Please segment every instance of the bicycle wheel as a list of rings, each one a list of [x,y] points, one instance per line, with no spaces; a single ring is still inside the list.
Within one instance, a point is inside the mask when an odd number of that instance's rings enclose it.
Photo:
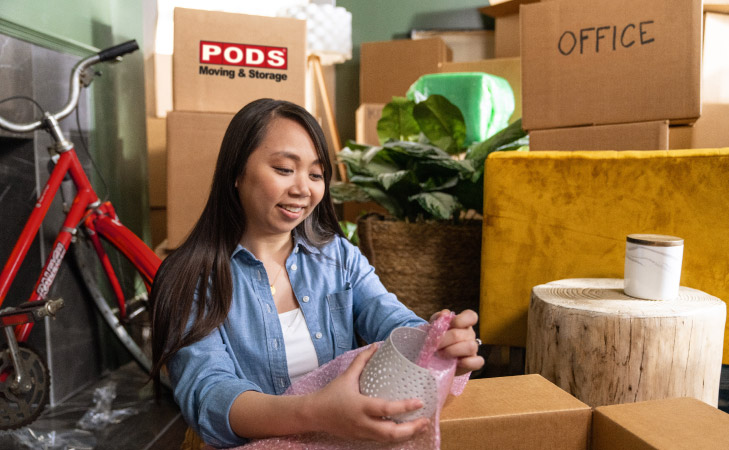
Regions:
[[[122,287],[127,315],[123,317],[107,278],[102,270],[90,239],[80,230],[72,247],[73,256],[91,298],[107,324],[137,363],[149,374],[151,367],[151,316],[147,290],[141,276],[133,265],[119,252],[110,245],[105,244],[104,248]],[[107,281],[100,283],[101,278]]]

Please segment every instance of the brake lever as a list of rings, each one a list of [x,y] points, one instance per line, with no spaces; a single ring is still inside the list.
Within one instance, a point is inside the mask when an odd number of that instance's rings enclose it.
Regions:
[[[84,88],[87,88],[92,82],[95,76],[101,76],[102,74],[101,72],[96,70],[92,67],[88,67],[81,73],[80,77],[80,81]]]

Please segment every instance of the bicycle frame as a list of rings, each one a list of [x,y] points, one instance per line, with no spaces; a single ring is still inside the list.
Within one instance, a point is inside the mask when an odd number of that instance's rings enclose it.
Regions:
[[[30,215],[0,275],[0,307],[38,231],[65,176],[69,174],[77,189],[77,193],[61,227],[28,301],[33,302],[45,299],[53,282],[65,255],[79,226],[84,226],[88,231],[97,255],[100,260],[118,303],[121,317],[126,317],[125,301],[119,282],[101,242],[100,236],[119,250],[139,271],[143,276],[145,285],[149,291],[161,260],[146,244],[120,222],[110,202],[101,202],[93,189],[73,147],[69,146],[59,150],[59,158]],[[33,323],[25,323],[14,328],[17,341],[25,342],[29,336]]]

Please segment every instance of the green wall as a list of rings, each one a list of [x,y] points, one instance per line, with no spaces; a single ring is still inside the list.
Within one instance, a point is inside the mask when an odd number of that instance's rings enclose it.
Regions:
[[[91,152],[108,185],[109,196],[123,222],[149,243],[145,111],[143,54],[139,51],[127,56],[121,64],[97,66],[102,73],[91,86],[92,127],[91,132]],[[0,32],[54,50],[80,56],[87,56],[103,48],[136,38],[142,48],[143,43],[142,14],[143,0],[62,0],[0,0]],[[100,196],[106,194],[102,184],[97,182],[96,173],[91,173],[92,178]]]
[[[355,112],[359,104],[359,57],[361,42],[383,41],[409,37],[410,30],[417,29],[472,29],[493,28],[493,22],[478,12],[478,8],[488,5],[488,0],[451,0],[447,2],[440,0],[337,0],[337,6],[343,7],[352,13],[352,26],[353,56],[352,60],[336,66],[336,112],[339,129],[343,143],[355,137]]]

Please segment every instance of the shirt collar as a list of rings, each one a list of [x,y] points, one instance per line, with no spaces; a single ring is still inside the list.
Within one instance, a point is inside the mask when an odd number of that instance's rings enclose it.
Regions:
[[[312,254],[319,254],[320,250],[316,247],[307,242],[306,240],[295,231],[294,231],[293,235],[294,245],[294,252],[297,248],[303,248],[307,253]],[[231,256],[231,260],[239,253],[241,253],[241,257],[247,262],[258,262],[257,258],[247,249],[238,243]]]

